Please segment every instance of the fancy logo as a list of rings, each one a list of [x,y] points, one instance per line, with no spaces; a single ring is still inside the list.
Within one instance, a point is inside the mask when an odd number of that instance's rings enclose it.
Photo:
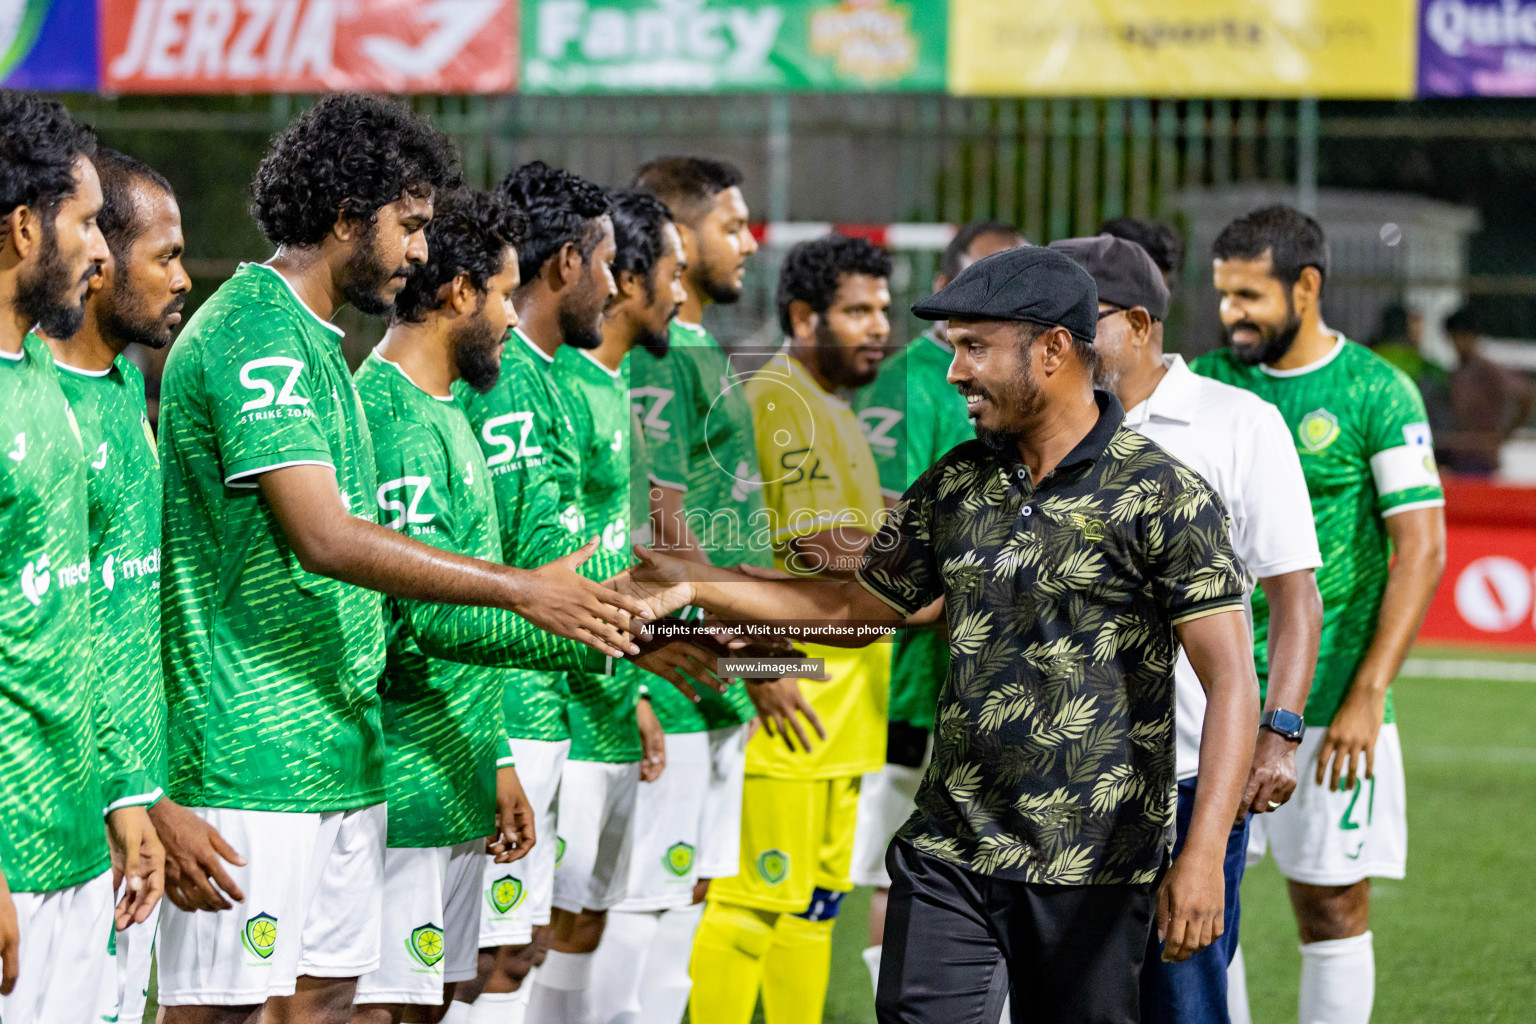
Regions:
[[[1305,415],[1298,426],[1298,436],[1301,443],[1308,452],[1319,453],[1329,447],[1341,434],[1338,417],[1322,407]]]
[[[789,873],[790,867],[790,856],[781,850],[775,849],[769,849],[761,853],[756,860],[755,867],[761,878],[771,886],[776,886],[782,883]]]
[[[264,961],[270,959],[274,950],[277,937],[277,918],[267,913],[260,913],[248,919],[241,932],[242,945],[253,955]]]
[[[297,382],[305,367],[304,362],[286,357],[274,356],[252,360],[243,365],[239,374],[240,383],[247,389],[262,392],[258,396],[245,402],[241,407],[241,413],[265,408],[273,405],[292,406],[309,406],[309,398],[292,394]],[[270,368],[286,368],[288,372],[279,392],[275,389],[273,382],[263,377],[255,377],[252,372]]]

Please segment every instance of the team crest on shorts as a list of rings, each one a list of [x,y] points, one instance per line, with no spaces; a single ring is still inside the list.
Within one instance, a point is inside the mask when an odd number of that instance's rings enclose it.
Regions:
[[[555,865],[557,869],[561,866],[566,848],[566,843],[563,837],[556,836],[555,845]]]
[[[241,933],[242,943],[251,954],[262,960],[268,960],[274,951],[277,934],[277,919],[270,914],[260,913],[248,919]]]
[[[526,897],[525,885],[515,877],[508,875],[495,880],[487,891],[487,898],[490,906],[497,914],[506,914],[520,906]]]
[[[1340,435],[1339,418],[1322,407],[1304,415],[1298,427],[1298,436],[1303,446],[1310,452],[1317,453],[1329,447]]]
[[[408,953],[425,968],[437,967],[444,955],[444,942],[442,929],[430,923],[413,929],[407,942]]]
[[[770,885],[777,885],[783,882],[789,873],[790,863],[790,856],[779,849],[769,849],[761,853],[756,860],[756,869],[762,879]]]
[[[667,871],[677,877],[685,877],[691,869],[694,861],[695,847],[685,842],[679,842],[674,844],[665,851],[662,862]]]

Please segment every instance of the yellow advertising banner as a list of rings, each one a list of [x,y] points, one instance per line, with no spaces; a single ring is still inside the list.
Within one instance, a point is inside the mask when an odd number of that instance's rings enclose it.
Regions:
[[[1417,3],[1413,0],[950,0],[949,86],[952,93],[963,95],[1127,95],[1221,97],[1409,98],[1413,95]]]

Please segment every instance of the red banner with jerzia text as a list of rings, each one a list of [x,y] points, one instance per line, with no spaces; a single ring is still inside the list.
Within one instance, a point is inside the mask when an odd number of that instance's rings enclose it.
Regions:
[[[491,93],[511,90],[515,80],[515,0],[115,0],[99,4],[103,91],[129,93],[214,93],[368,91],[399,93]]]
[[[1536,489],[1510,487],[1472,481],[1447,479],[1447,568],[1419,636],[1422,641],[1484,644],[1536,648]]]

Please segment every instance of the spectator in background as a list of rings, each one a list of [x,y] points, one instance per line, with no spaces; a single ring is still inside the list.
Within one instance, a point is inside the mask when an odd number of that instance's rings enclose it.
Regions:
[[[1450,376],[1451,431],[1442,443],[1445,464],[1455,472],[1472,475],[1491,475],[1498,470],[1500,448],[1528,418],[1532,410],[1533,396],[1530,385],[1519,373],[1495,363],[1480,352],[1481,332],[1479,323],[1469,309],[1464,307],[1447,318],[1445,328],[1458,354],[1459,364]]]
[[[1175,279],[1182,270],[1184,254],[1182,240],[1175,229],[1164,223],[1128,217],[1106,219],[1099,227],[1099,234],[1107,234],[1133,242],[1141,246],[1151,257],[1162,273],[1165,284],[1172,288]]]
[[[1369,343],[1375,353],[1405,373],[1418,388],[1424,401],[1429,423],[1438,448],[1442,446],[1442,437],[1448,437],[1453,431],[1450,406],[1450,378],[1444,367],[1424,356],[1422,351],[1423,315],[1395,299],[1383,309],[1380,325]]]

